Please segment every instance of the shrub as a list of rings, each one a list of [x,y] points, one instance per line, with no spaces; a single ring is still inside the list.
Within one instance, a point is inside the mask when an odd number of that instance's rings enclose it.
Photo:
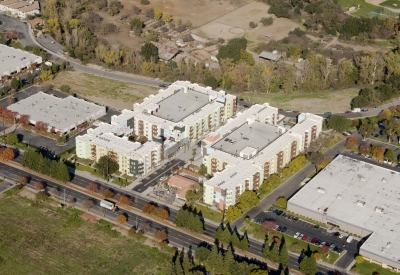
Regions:
[[[148,5],[151,3],[147,0],[141,0],[140,3],[140,4],[144,5]]]
[[[251,21],[250,23],[249,21],[249,27],[252,28],[256,28],[257,26],[257,24]]]
[[[265,18],[267,17],[262,17],[264,18],[261,18],[260,22],[265,26],[269,26],[273,24],[273,18],[271,17]]]

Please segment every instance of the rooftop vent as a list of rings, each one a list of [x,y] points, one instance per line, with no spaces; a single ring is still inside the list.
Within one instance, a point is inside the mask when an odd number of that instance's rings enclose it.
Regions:
[[[384,209],[385,208],[379,207],[375,207],[375,212],[383,213]]]
[[[318,187],[317,190],[317,192],[321,193],[325,193],[326,189],[325,191],[325,188]]]
[[[383,177],[381,181],[384,183],[387,183],[387,180],[384,178]]]
[[[360,200],[358,200],[357,203],[357,205],[361,206],[365,206],[365,202]]]
[[[342,199],[342,195],[340,194],[339,194],[335,197],[340,200]]]

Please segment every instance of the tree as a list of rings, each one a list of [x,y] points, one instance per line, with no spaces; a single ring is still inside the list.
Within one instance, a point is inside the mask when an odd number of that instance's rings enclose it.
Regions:
[[[273,18],[271,17],[265,17],[261,18],[260,22],[265,26],[269,26],[273,24]]]
[[[27,80],[28,84],[33,84],[34,80],[34,77],[32,73],[28,72],[27,76]]]
[[[317,265],[315,257],[311,256],[307,256],[303,258],[303,259],[300,263],[299,267],[301,272],[306,275],[315,275],[318,271]]]
[[[388,139],[389,144],[391,141],[395,136],[395,135],[400,133],[400,126],[396,119],[395,118],[391,118],[389,119],[384,121],[383,124],[385,128],[383,132],[383,133],[387,135]]]
[[[282,208],[286,209],[287,207],[287,200],[286,198],[282,196],[282,197],[277,198],[276,201],[276,205]]]
[[[230,206],[227,211],[225,217],[226,221],[230,222],[235,220],[241,216],[242,214],[242,212],[240,208],[236,206]]]
[[[11,88],[15,90],[16,91],[17,91],[21,88],[20,86],[20,82],[17,78],[13,77],[11,83]]]
[[[124,195],[120,197],[119,202],[122,205],[126,207],[131,205],[132,203],[132,199],[128,196]]]
[[[37,182],[34,184],[34,188],[37,190],[41,190],[44,189],[44,186],[42,182]]]
[[[147,222],[143,222],[140,227],[140,231],[144,234],[148,232],[151,228],[151,222],[149,221],[145,221]]]
[[[153,237],[158,240],[161,241],[162,241],[166,240],[168,235],[167,234],[166,230],[162,228],[158,228],[160,229],[156,229],[153,233]]]
[[[29,116],[27,115],[20,115],[20,116],[18,120],[18,121],[21,126],[27,128],[25,127],[29,126],[30,120],[29,121]]]
[[[276,230],[278,227],[277,222],[274,220],[266,220],[262,222],[261,227],[262,232],[269,235],[272,232],[276,231]]]
[[[114,196],[114,192],[113,191],[109,189],[105,189],[103,192],[104,199],[105,198],[112,198]]]
[[[19,179],[19,183],[23,185],[26,185],[28,182],[28,178],[26,177],[22,177]]]
[[[94,204],[93,200],[89,199],[86,199],[82,201],[82,207],[88,211],[90,210],[90,208],[94,206]]]
[[[143,27],[143,21],[142,21],[138,18],[132,18],[130,21],[130,25],[131,29],[137,28],[142,29]]]
[[[9,134],[6,136],[6,140],[7,144],[14,145],[18,143],[19,141],[18,136],[15,134]]]
[[[396,158],[395,158],[393,150],[389,149],[387,149],[384,155],[386,159],[388,159],[390,161],[395,161]]]
[[[327,120],[327,124],[328,128],[333,129],[338,132],[342,132],[346,131],[351,127],[352,123],[352,121],[351,120],[339,115],[331,115]]]
[[[116,223],[123,224],[127,222],[127,218],[124,214],[120,214],[117,218],[116,220],[118,222]]]
[[[155,208],[155,205],[151,204],[152,203],[148,203],[144,205],[142,209],[142,212],[148,214],[152,214]]]
[[[323,154],[318,151],[319,152],[312,152],[308,154],[307,154],[306,158],[315,166],[316,170],[317,173],[318,171],[318,166],[324,161],[325,157]]]
[[[316,251],[315,252],[314,250],[313,255],[316,260],[320,260],[321,259],[321,255],[320,252]]]
[[[110,175],[118,171],[119,169],[119,164],[111,158],[110,154],[109,154],[99,158],[98,162],[95,165],[95,167],[101,171],[102,171],[104,178],[108,180]]]
[[[364,262],[364,259],[362,255],[357,255],[355,258],[356,263],[360,264]]]
[[[239,248],[242,250],[247,251],[249,248],[249,243],[247,234],[244,234],[241,240],[240,241]]]
[[[329,246],[325,245],[323,246],[322,246],[320,250],[323,255],[327,255],[329,252]]]
[[[89,183],[86,187],[87,191],[88,190],[92,195],[93,193],[98,191],[98,184],[96,183]]]
[[[35,131],[39,133],[45,133],[48,129],[48,123],[46,123],[41,121],[37,121],[35,125]]]
[[[359,150],[361,154],[365,155],[370,153],[371,149],[371,145],[367,143],[363,143],[359,146]]]
[[[161,208],[157,213],[156,217],[162,220],[164,220],[168,218],[169,217],[169,213],[165,208]]]
[[[275,242],[274,244],[273,242],[272,247],[269,252],[269,260],[271,260],[273,262],[279,262],[280,260],[278,246]]]
[[[238,206],[242,211],[243,212],[252,207],[258,205],[260,200],[255,191],[251,191],[249,190],[244,192],[240,195],[240,196],[238,200],[239,201]]]
[[[163,14],[162,16],[162,20],[167,23],[172,21],[172,16],[169,14]]]
[[[162,14],[161,10],[157,9],[155,9],[154,12],[154,19],[158,20],[161,19],[163,14]]]
[[[356,147],[357,149],[358,141],[355,137],[349,137],[346,142],[346,149],[350,150],[354,150]]]
[[[392,112],[388,109],[385,109],[384,111],[383,109],[379,115],[379,118],[382,120],[388,120],[392,118],[393,116]]]
[[[61,85],[59,89],[60,89],[61,92],[66,93],[70,92],[71,88],[69,85],[68,85],[62,84],[64,85]]]
[[[45,82],[53,79],[54,77],[54,76],[50,70],[44,70],[40,73],[39,77],[42,82]]]
[[[153,44],[149,42],[148,42],[144,44],[141,49],[141,54],[147,62],[148,61],[157,62],[158,60],[158,48]]]
[[[50,192],[51,196],[56,197],[59,195],[59,192],[57,188],[55,187],[49,189],[49,194]]]
[[[8,161],[13,159],[15,158],[15,154],[13,150],[11,148],[7,148],[2,152],[1,156],[1,160],[2,158],[4,161]]]
[[[226,252],[224,256],[223,263],[223,274],[231,274],[232,267],[234,266],[235,262],[233,248],[230,246],[228,246]]]
[[[36,195],[36,199],[42,201],[46,200],[48,197],[46,193],[42,191],[38,192]]]
[[[367,122],[362,122],[362,123],[359,128],[360,133],[363,137],[363,140],[365,140],[372,134],[375,129],[374,125],[371,124]]]
[[[267,275],[269,274],[267,270],[260,269],[256,269],[252,271],[251,271],[249,275]]]
[[[246,49],[247,41],[245,38],[234,38],[229,41],[226,45],[221,46],[216,57],[217,57],[220,63],[222,59],[231,58],[232,58],[235,63],[236,63],[240,60],[241,54],[241,50],[245,50]]]
[[[284,266],[282,267],[288,268],[289,266],[289,259],[288,250],[286,244],[286,242],[284,236],[282,236],[280,249],[279,252],[279,256],[280,260],[279,262]]]

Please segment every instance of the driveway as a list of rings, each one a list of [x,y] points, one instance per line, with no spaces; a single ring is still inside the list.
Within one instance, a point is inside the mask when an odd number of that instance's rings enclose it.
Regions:
[[[25,46],[29,45],[30,46],[35,46],[35,44],[32,40],[29,34],[28,26],[24,22],[13,19],[12,19],[4,14],[0,14],[0,21],[4,22],[0,25],[0,31],[4,31],[8,29],[13,29],[19,32],[22,36],[22,38],[18,40]]]

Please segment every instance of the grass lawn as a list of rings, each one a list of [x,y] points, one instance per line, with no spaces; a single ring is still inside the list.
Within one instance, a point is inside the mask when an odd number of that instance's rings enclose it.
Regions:
[[[311,251],[318,251],[321,249],[320,248],[316,246],[306,242],[299,240],[287,235],[283,235],[283,234],[279,232],[274,232],[276,233],[269,235],[269,240],[272,240],[274,236],[281,238],[284,236],[288,249],[290,250],[293,245],[298,244],[301,248],[301,249],[307,251],[309,246]],[[258,239],[265,240],[265,235],[261,230],[261,225],[254,223],[251,222],[250,225],[243,227],[240,231],[244,232],[245,228],[246,229],[248,234],[253,234],[254,237]],[[329,252],[329,257],[327,258],[323,256],[322,259],[325,262],[332,264],[339,258],[338,254],[333,252]]]
[[[201,211],[202,212],[202,216],[207,219],[220,223],[222,220],[222,212],[213,210],[208,207],[198,203],[194,205],[196,207],[197,211]]]
[[[24,46],[18,42],[13,42],[9,45],[12,47],[16,49],[19,49],[24,50]]]
[[[108,234],[104,224],[95,224],[79,219],[71,209],[65,211],[49,207],[31,206],[31,200],[15,195],[8,196],[0,195],[0,216],[2,217],[0,225],[0,255],[1,259],[0,274],[118,274],[165,274],[165,266],[172,256],[155,248],[150,248],[139,241],[130,237]]]
[[[352,15],[359,16],[364,16],[370,12],[372,12],[375,10],[383,10],[381,7],[370,4],[365,2],[365,0],[338,0],[338,2],[342,7],[344,11],[348,11],[350,7],[356,7],[357,9],[358,5],[360,5],[360,9],[359,9],[355,12],[352,13]]]
[[[75,167],[77,170],[89,172],[91,174],[98,177],[102,177],[102,176],[101,172],[100,172],[93,168],[89,166],[84,165],[77,163],[76,163]]]
[[[384,6],[394,8],[400,8],[400,1],[398,0],[388,0],[386,1],[385,1],[379,4],[380,6]]]
[[[54,84],[55,88],[59,89],[61,85],[67,85],[71,88],[70,93],[75,93],[79,96],[102,105],[111,107],[118,110],[125,109],[133,109],[133,103],[141,101],[143,98],[148,96],[157,92],[156,88],[118,81],[75,71],[66,71],[58,74],[50,83]]]
[[[333,112],[342,112],[350,110],[350,105],[351,99],[358,95],[360,89],[354,88],[314,93],[304,93],[298,92],[290,94],[278,93],[269,93],[271,94],[256,92],[246,92],[234,93],[238,98],[242,98],[247,101],[249,100],[254,103],[261,103],[267,102],[271,105],[279,108],[293,110],[297,110],[302,112],[323,113],[328,111]]]
[[[399,274],[394,272],[393,272],[388,269],[382,267],[382,266],[364,261],[363,263],[359,264],[355,264],[351,270],[352,271],[362,275],[371,275],[375,272],[379,273],[381,275],[390,275]]]

